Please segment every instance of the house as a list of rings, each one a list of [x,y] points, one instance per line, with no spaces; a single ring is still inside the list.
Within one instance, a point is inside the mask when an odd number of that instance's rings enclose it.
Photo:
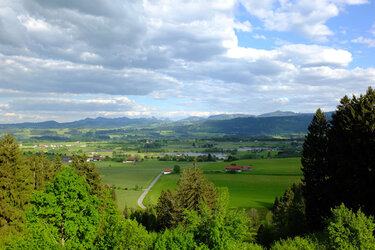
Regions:
[[[242,172],[242,167],[240,166],[235,166],[229,165],[231,166],[226,166],[226,172]]]
[[[163,172],[164,175],[169,174],[171,174],[171,169],[164,169]]]
[[[133,158],[128,158],[128,159],[123,161],[123,163],[126,163],[137,162],[137,159]]]
[[[248,165],[250,166],[241,166],[242,168],[242,170],[246,170],[251,171],[252,169],[252,165]]]
[[[104,161],[104,157],[100,157],[96,156],[97,157],[93,157],[93,161]]]
[[[252,170],[252,166],[251,165],[247,166],[235,166],[229,165],[231,166],[226,166],[226,172],[233,172],[233,171],[235,172],[250,171]]]

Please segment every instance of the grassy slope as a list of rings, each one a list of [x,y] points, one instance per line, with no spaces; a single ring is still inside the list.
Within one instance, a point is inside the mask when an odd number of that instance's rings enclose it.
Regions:
[[[299,181],[302,175],[300,168],[300,158],[289,158],[287,159],[265,159],[243,160],[235,162],[238,165],[253,165],[253,171],[246,173],[237,174],[217,173],[215,171],[222,171],[227,164],[223,162],[217,163],[205,163],[199,164],[204,171],[207,179],[213,182],[218,187],[228,187],[230,195],[230,206],[235,207],[252,208],[250,207],[261,208],[270,208],[272,205],[276,196],[282,195],[286,188],[295,182]],[[169,175],[162,177],[146,197],[145,202],[146,205],[155,204],[162,189],[176,189],[179,175]]]

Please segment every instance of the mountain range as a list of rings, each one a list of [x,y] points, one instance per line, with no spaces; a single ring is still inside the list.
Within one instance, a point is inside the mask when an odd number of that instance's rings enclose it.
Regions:
[[[219,134],[227,136],[245,136],[268,135],[275,135],[299,133],[307,133],[307,128],[311,121],[314,113],[296,113],[288,111],[274,111],[276,112],[267,113],[256,116],[243,114],[223,114],[206,117],[190,117],[174,122],[158,119],[154,117],[150,118],[130,118],[126,117],[114,118],[106,118],[102,117],[94,118],[88,118],[72,122],[61,123],[54,121],[49,121],[33,123],[1,124],[0,127],[4,132],[8,129],[49,129],[72,128],[82,128],[103,129],[129,127],[136,129],[148,129],[161,130],[166,129],[172,131],[176,134],[184,136],[191,136],[194,134]],[[326,113],[328,119],[330,119],[332,112]]]

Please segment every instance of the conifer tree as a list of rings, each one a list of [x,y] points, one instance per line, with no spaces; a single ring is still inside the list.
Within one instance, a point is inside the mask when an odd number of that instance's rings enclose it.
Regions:
[[[45,156],[43,152],[39,155],[39,156],[35,154],[27,159],[26,162],[30,169],[32,174],[33,184],[33,189],[36,190],[43,190],[45,186],[45,184],[52,181],[55,173],[55,171],[47,157]]]
[[[178,200],[179,207],[183,210],[185,209],[190,210],[198,210],[200,201],[205,201],[209,207],[214,210],[217,197],[218,199],[218,194],[215,187],[212,182],[207,182],[203,175],[202,170],[197,167],[195,162],[193,167],[188,168],[183,171],[180,178],[178,182],[178,187],[176,195]]]
[[[72,165],[77,171],[79,175],[84,177],[89,185],[91,186],[91,190],[90,193],[102,198],[102,192],[103,186],[102,188],[101,178],[100,174],[93,163],[87,162],[87,157],[82,157],[74,156],[73,158]]]
[[[333,194],[330,198],[332,202],[331,207],[339,205],[343,202],[347,207],[356,210],[361,208],[364,213],[370,215],[375,215],[375,183],[375,90],[369,87],[366,94],[349,98],[346,96],[342,98],[335,114],[332,115],[331,128],[328,134],[329,139],[328,150],[329,172],[331,187],[330,189]]]
[[[323,227],[321,216],[326,216],[330,213],[330,209],[327,198],[327,189],[328,163],[327,159],[328,141],[327,133],[329,128],[329,123],[327,122],[325,114],[319,109],[318,109],[309,126],[303,147],[301,162],[302,164],[302,171],[304,175],[302,180],[303,184],[303,192],[306,203],[306,213],[311,229],[319,229]]]
[[[31,180],[31,173],[24,163],[21,157],[21,152],[17,143],[12,135],[8,134],[0,140],[0,218],[0,233],[3,234],[7,232],[17,231],[21,230],[20,225],[24,220],[24,212],[28,205],[29,201],[29,197],[32,191]]]
[[[159,197],[156,209],[157,209],[157,214],[158,228],[159,230],[163,230],[169,228],[176,227],[181,220],[181,212],[177,203],[177,201],[176,197],[172,191],[170,190],[164,191],[166,190],[162,190],[161,194]]]

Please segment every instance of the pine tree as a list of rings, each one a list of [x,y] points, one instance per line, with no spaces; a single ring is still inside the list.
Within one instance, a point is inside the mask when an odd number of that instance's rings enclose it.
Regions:
[[[179,208],[176,197],[172,191],[170,190],[164,191],[166,190],[162,190],[161,194],[159,197],[156,209],[157,209],[157,214],[158,228],[159,230],[163,230],[169,228],[176,227],[181,220],[182,212]]]
[[[306,203],[306,212],[309,224],[312,229],[321,229],[323,225],[322,222],[322,216],[327,216],[330,211],[327,195],[328,161],[327,162],[328,140],[327,134],[329,127],[329,123],[327,122],[325,114],[319,109],[318,109],[308,128],[308,132],[303,145],[302,157],[301,161],[302,165],[302,171],[304,176],[302,180],[303,184],[303,192]]]
[[[33,189],[36,190],[43,190],[45,186],[47,183],[52,181],[55,173],[55,169],[52,166],[49,160],[44,154],[43,151],[39,156],[35,154],[27,159],[26,163],[29,167],[32,173],[33,185]]]
[[[31,173],[22,160],[21,153],[19,146],[12,135],[8,134],[0,140],[0,218],[0,233],[3,234],[7,232],[21,231],[20,225],[24,220],[24,214],[29,202],[29,197],[32,191],[31,180]]]
[[[184,170],[178,182],[178,187],[176,195],[178,200],[179,207],[183,210],[185,209],[190,210],[198,210],[200,201],[205,201],[211,209],[215,209],[215,203],[218,197],[217,191],[215,187],[212,182],[207,182],[203,175],[202,170],[197,167],[195,162],[194,166]]]
[[[367,214],[375,215],[375,183],[375,92],[370,86],[365,95],[355,96],[351,98],[346,97],[342,98],[340,104],[337,108],[337,112],[332,116],[331,129],[328,134],[329,138],[328,151],[329,171],[331,186],[330,190],[334,194],[329,198],[332,202],[331,207],[344,203],[348,207],[355,210],[361,209]]]

